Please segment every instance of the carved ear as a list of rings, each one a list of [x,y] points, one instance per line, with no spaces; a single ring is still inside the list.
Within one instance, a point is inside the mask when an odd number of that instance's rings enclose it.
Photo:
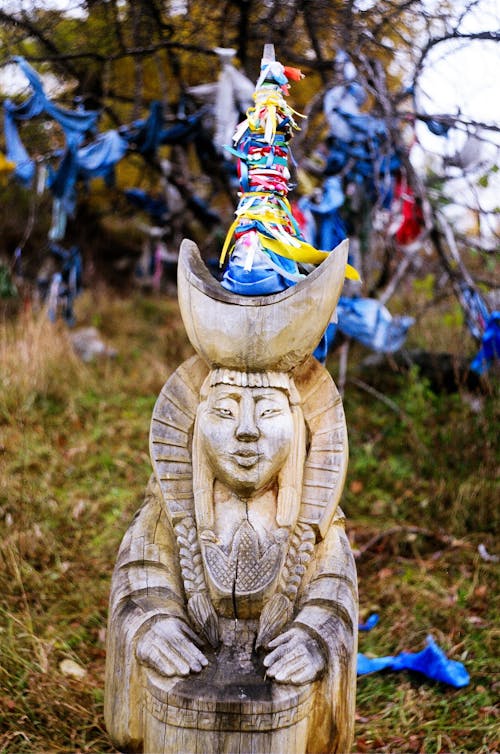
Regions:
[[[191,446],[194,422],[199,402],[200,389],[208,373],[208,367],[199,356],[195,356],[182,364],[171,376],[164,385],[153,410],[150,432],[150,453],[155,476],[159,484],[169,517],[174,524],[187,513],[194,515]]]
[[[213,495],[214,477],[213,472],[206,458],[206,454],[202,452],[200,434],[197,429],[197,421],[195,421],[192,446],[193,490],[197,528],[200,533],[208,529],[213,529],[214,525],[214,516]]]
[[[302,501],[298,521],[312,525],[323,539],[334,516],[340,500],[346,476],[348,459],[348,447],[347,430],[341,397],[329,373],[311,356],[306,362],[293,373],[295,384],[302,397],[302,410],[310,435],[309,449],[304,467]]]
[[[278,476],[279,489],[278,494],[276,519],[279,526],[293,529],[297,520],[301,503],[302,483],[305,455],[305,443],[306,429],[302,410],[297,406],[291,406],[294,436],[291,450]]]

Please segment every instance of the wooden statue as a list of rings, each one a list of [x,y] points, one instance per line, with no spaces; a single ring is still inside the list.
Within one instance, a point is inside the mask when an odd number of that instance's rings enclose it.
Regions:
[[[269,297],[240,297],[226,291],[208,273],[193,242],[183,241],[179,261],[179,300],[187,332],[198,354],[182,364],[166,382],[152,414],[150,445],[154,472],[143,504],[123,539],[113,576],[108,631],[105,709],[107,728],[116,746],[123,752],[171,753],[224,752],[284,754],[348,752],[353,738],[357,628],[357,587],[355,567],[338,503],[343,487],[348,453],[345,421],[340,396],[328,372],[310,355],[330,318],[342,286],[347,250],[347,241],[300,284]]]
[[[122,541],[112,581],[107,644],[105,715],[110,736],[120,751],[153,754],[347,754],[353,738],[358,615],[355,566],[338,504],[344,483],[348,454],[345,422],[340,396],[328,372],[311,356],[334,313],[346,273],[347,240],[331,252],[315,251],[300,234],[285,195],[288,191],[287,144],[295,125],[294,112],[282,99],[288,92],[287,75],[297,80],[302,74],[275,61],[273,45],[266,45],[254,103],[235,135],[243,192],[221,256],[225,257],[233,235],[236,239],[222,284],[211,277],[192,241],[182,243],[178,265],[178,292],[182,318],[197,355],[181,365],[167,381],[156,403],[151,424],[150,447],[154,471],[144,502]],[[306,277],[297,263],[321,264]]]

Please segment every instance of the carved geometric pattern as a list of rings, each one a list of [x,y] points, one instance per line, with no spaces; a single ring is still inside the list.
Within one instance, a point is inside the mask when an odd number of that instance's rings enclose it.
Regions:
[[[281,553],[279,544],[272,544],[261,557],[257,534],[253,528],[248,522],[244,521],[235,534],[229,556],[217,544],[207,542],[204,546],[204,554],[206,566],[211,578],[222,592],[232,594],[234,589],[240,595],[251,593],[262,590],[270,584],[278,574],[281,562]]]

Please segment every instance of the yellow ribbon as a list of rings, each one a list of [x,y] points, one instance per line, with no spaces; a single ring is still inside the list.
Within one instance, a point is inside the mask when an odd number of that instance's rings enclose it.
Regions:
[[[308,264],[318,264],[325,260],[331,252],[322,251],[317,249],[308,243],[294,238],[294,245],[289,245],[279,240],[270,238],[259,232],[257,233],[262,246],[279,255],[297,262]],[[237,226],[241,218],[237,218],[232,224],[226,237],[220,257],[220,266],[222,266],[226,257],[229,246]],[[359,281],[360,277],[358,272],[354,267],[347,263],[345,271],[345,277],[350,280]]]
[[[306,242],[299,241],[300,246],[288,246],[278,240],[269,238],[260,233],[258,233],[262,245],[277,254],[289,259],[306,264],[318,264],[326,259],[331,252],[321,251]],[[352,280],[360,280],[359,274],[355,268],[347,263],[345,273],[346,278]]]
[[[237,217],[230,227],[226,236],[224,244],[221,253],[219,261],[219,266],[222,266],[224,263],[228,248],[240,219],[241,218]]]
[[[0,173],[6,173],[10,172],[15,169],[16,163],[9,160],[6,157],[1,151],[0,154]]]
[[[260,109],[267,109],[266,121],[270,119],[273,124],[272,131],[272,138],[275,134],[277,121],[276,114],[277,107],[291,118],[291,126],[297,130],[301,130],[293,119],[292,115],[303,118],[308,117],[291,108],[279,92],[269,91],[260,91],[253,94],[256,105],[249,108],[246,113],[248,125],[251,131],[255,133],[265,133],[265,129],[262,125],[259,116]]]
[[[254,220],[263,223],[271,233],[275,232],[281,238],[271,238],[257,231],[262,247],[288,259],[305,264],[318,264],[325,260],[331,252],[319,250],[310,244],[289,233],[281,226],[293,216],[289,201],[284,197],[280,197],[280,201],[285,207],[269,202],[264,205],[245,207],[236,210],[236,217],[229,229],[220,256],[220,267],[224,263],[232,238],[237,227],[241,222]],[[360,276],[356,269],[347,262],[345,273],[345,278],[359,282]],[[266,199],[270,196],[264,192],[250,192],[243,195],[245,197]],[[279,227],[274,230],[273,225]]]

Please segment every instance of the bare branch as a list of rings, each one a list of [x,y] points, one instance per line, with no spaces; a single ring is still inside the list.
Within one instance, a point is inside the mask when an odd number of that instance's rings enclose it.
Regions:
[[[486,41],[500,42],[500,32],[494,31],[488,31],[465,33],[455,31],[441,36],[429,39],[421,50],[416,62],[412,80],[413,84],[413,88],[415,88],[425,60],[433,48],[440,44],[451,40]]]

